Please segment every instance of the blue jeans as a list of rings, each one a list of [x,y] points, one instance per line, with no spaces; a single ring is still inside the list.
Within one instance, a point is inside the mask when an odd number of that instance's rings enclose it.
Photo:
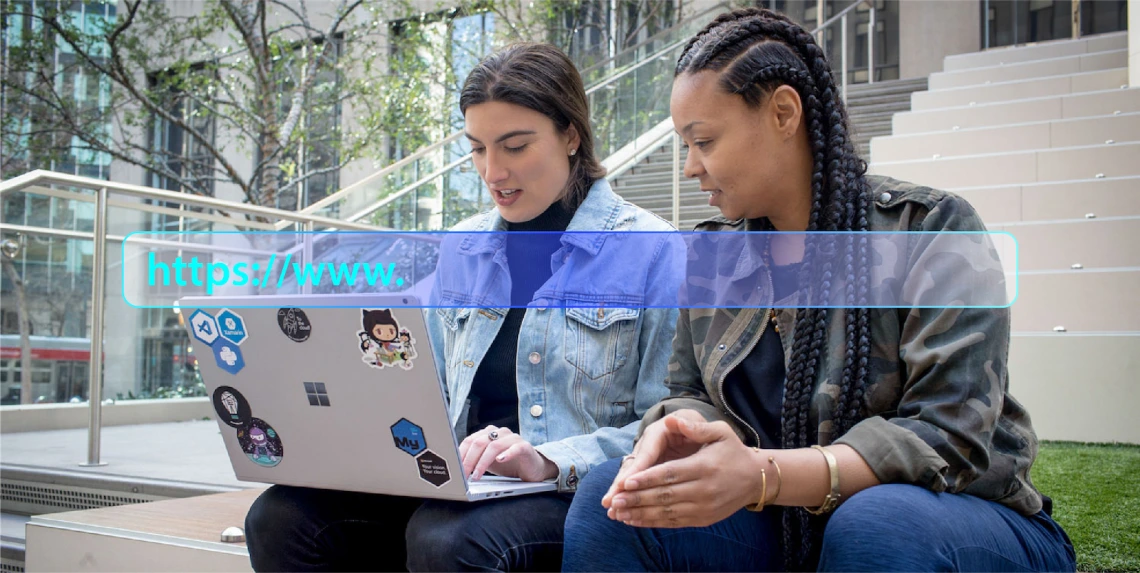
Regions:
[[[870,488],[850,498],[834,511],[824,532],[819,570],[833,571],[1075,571],[1075,550],[1062,528],[1043,512],[1027,517],[997,503],[967,495],[937,494],[914,485],[888,484]],[[707,528],[639,529],[608,519],[600,502],[617,473],[621,460],[614,460],[592,470],[580,484],[566,521],[563,571],[773,571],[782,569],[780,511],[751,512],[743,510]]]
[[[430,500],[274,485],[263,493],[251,507],[246,519],[246,536],[252,567],[257,571],[556,571],[561,561],[564,518],[570,504],[570,496],[550,493],[472,502]]]

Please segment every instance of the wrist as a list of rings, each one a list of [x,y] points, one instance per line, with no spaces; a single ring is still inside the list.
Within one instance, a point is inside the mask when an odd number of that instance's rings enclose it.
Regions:
[[[544,464],[543,468],[542,477],[543,480],[548,480],[557,478],[560,474],[559,466],[545,456],[539,453],[540,459],[542,459]]]

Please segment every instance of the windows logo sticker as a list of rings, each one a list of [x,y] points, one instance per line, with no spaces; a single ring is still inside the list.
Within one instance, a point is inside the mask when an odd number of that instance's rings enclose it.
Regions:
[[[331,405],[325,383],[315,382],[304,382],[304,386],[308,401],[311,406],[323,406],[327,407]]]

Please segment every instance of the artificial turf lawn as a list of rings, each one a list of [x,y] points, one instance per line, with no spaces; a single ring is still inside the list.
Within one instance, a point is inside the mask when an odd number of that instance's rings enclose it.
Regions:
[[[1116,571],[1140,572],[1140,446],[1115,444],[1111,445],[1064,442],[1043,442],[1031,471],[1031,480],[1040,491],[1054,500],[1053,518],[1063,527],[1073,542],[1077,558],[1077,570],[1085,572]]]

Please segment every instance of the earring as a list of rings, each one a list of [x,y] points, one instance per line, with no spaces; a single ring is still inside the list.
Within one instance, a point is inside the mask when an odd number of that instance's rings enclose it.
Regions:
[[[576,155],[577,151],[577,149],[572,149],[569,153],[570,156],[572,156]]]

